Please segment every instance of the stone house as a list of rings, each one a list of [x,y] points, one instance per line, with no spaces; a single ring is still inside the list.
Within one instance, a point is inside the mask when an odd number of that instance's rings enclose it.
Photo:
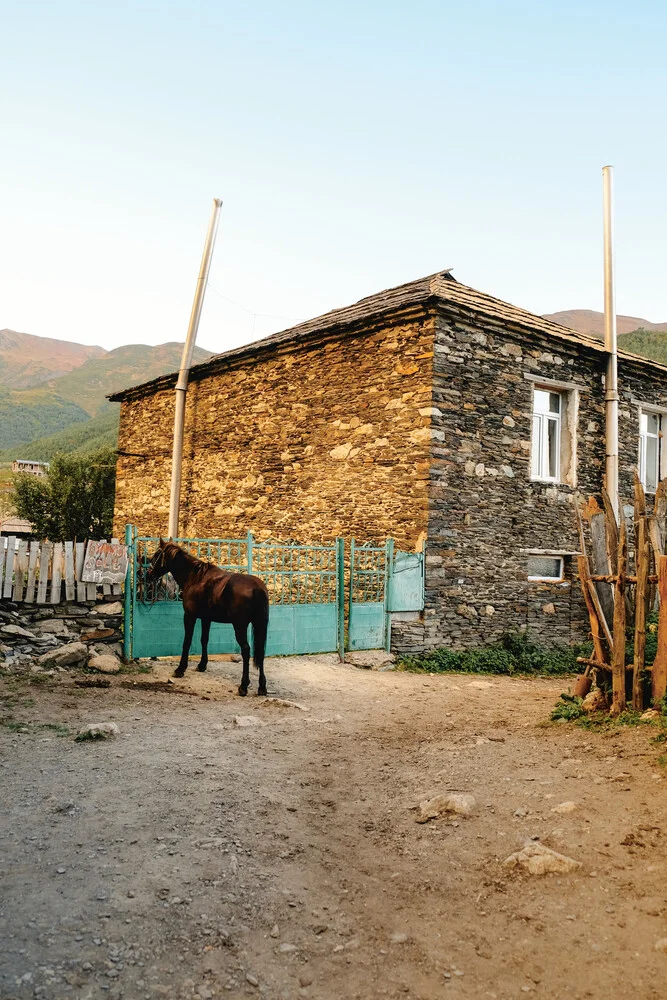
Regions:
[[[461,284],[446,271],[374,295],[267,338],[214,357],[192,369],[187,401],[181,517],[183,536],[238,537],[250,529],[258,537],[314,543],[342,536],[368,542],[393,537],[401,549],[426,548],[425,609],[411,621],[394,621],[392,639],[396,647],[472,646],[491,641],[510,628],[527,627],[544,642],[567,643],[587,635],[585,612],[574,579],[578,546],[574,509],[575,494],[599,494],[604,470],[604,346],[598,341]],[[115,531],[132,522],[148,535],[165,532],[167,525],[176,374],[111,395],[121,406]],[[619,351],[620,494],[631,497],[633,471],[638,465],[649,493],[667,470],[660,429],[667,418],[667,367]]]

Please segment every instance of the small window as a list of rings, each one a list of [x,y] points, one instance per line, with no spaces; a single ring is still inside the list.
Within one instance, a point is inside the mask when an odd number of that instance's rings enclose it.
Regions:
[[[533,479],[548,481],[560,481],[561,433],[561,422],[563,407],[562,393],[541,388],[535,388],[533,394],[533,417],[531,463],[531,474]]]
[[[654,494],[661,479],[660,471],[662,456],[662,427],[663,417],[660,413],[641,410],[640,415],[639,454],[638,470],[640,479],[646,491]]]
[[[564,561],[562,556],[552,556],[532,555],[528,557],[528,580],[533,581],[540,581],[561,582],[564,578]]]

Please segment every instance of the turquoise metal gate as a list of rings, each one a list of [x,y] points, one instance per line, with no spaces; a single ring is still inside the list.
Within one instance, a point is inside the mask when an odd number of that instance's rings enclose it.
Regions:
[[[249,535],[240,539],[176,539],[177,543],[193,555],[235,572],[249,572],[260,577],[266,583],[270,600],[270,616],[266,655],[343,651],[343,539],[332,545],[308,546],[257,542]],[[125,655],[127,659],[154,656],[180,656],[183,640],[183,614],[179,589],[169,574],[156,584],[149,584],[146,578],[150,560],[158,544],[158,538],[138,536],[134,527],[128,526],[126,536],[131,558],[125,593]],[[238,652],[232,625],[212,624],[209,642],[209,654]],[[201,651],[201,626],[197,622],[190,655],[197,656]]]
[[[421,610],[424,605],[424,554],[395,551],[391,538],[384,546],[356,545],[353,538],[349,546],[349,592],[346,642],[345,633],[345,567],[343,538],[330,545],[298,545],[256,541],[250,533],[241,539],[176,539],[189,553],[231,571],[252,573],[263,580],[269,592],[270,608],[267,655],[288,655],[337,651],[342,658],[345,650],[390,649],[392,612]],[[159,540],[155,537],[139,536],[131,525],[125,531],[131,559],[125,591],[124,657],[180,656],[183,640],[183,614],[179,588],[169,574],[154,585],[147,582],[148,567]],[[212,624],[208,653],[230,653],[239,651],[231,625]],[[191,649],[192,657],[201,653],[201,625],[197,621]]]

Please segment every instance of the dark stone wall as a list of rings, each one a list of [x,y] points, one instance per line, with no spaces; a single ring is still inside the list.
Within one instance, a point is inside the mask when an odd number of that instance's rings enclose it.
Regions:
[[[508,629],[526,628],[545,644],[568,644],[588,637],[588,622],[576,579],[576,558],[566,558],[564,583],[529,583],[524,548],[576,551],[579,547],[574,510],[575,494],[599,494],[604,470],[604,387],[605,355],[575,342],[552,340],[531,331],[507,328],[478,316],[441,312],[436,322],[429,519],[426,564],[426,605],[423,626],[423,647],[465,647],[496,641]],[[534,482],[530,478],[530,466],[533,384],[525,374],[587,387],[580,393],[576,429],[576,484]],[[667,376],[638,362],[619,362],[621,494],[630,498],[638,445],[638,408],[632,398],[667,406]],[[407,643],[412,649],[421,642],[414,623],[404,629]],[[395,627],[399,645],[403,628]]]

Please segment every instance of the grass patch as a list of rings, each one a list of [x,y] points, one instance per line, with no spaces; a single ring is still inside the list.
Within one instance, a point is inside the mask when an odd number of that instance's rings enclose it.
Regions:
[[[10,717],[0,718],[0,725],[12,732],[16,732],[27,733],[39,731],[48,731],[53,732],[55,736],[63,737],[71,735],[71,731],[65,724],[55,723],[21,722]]]
[[[443,673],[447,672],[502,675],[562,676],[579,672],[577,656],[582,655],[582,647],[554,647],[547,649],[538,645],[524,631],[505,633],[498,643],[478,649],[457,651],[445,648],[434,650],[424,654],[402,658],[399,662],[400,669],[421,673]]]

